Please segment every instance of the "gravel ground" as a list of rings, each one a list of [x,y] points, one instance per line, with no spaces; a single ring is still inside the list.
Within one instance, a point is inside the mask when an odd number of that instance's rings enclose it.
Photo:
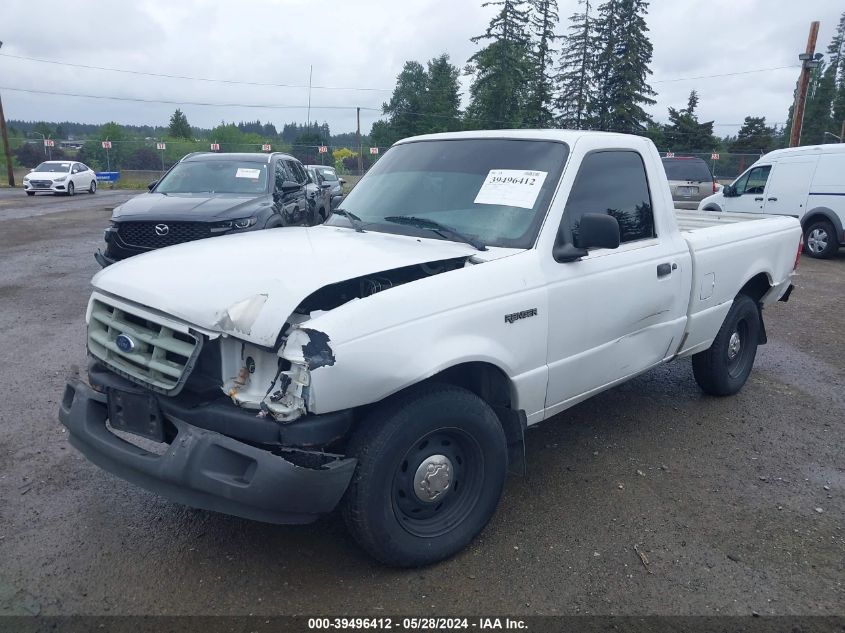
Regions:
[[[754,373],[740,395],[722,399],[704,396],[695,385],[689,361],[672,363],[603,394],[531,430],[528,435],[529,476],[510,478],[497,514],[478,540],[454,559],[424,570],[400,571],[378,567],[355,546],[335,514],[307,527],[278,527],[190,509],[154,496],[97,469],[69,447],[56,410],[70,365],[85,366],[84,310],[108,209],[129,194],[106,192],[71,199],[25,198],[19,191],[0,194],[0,384],[6,385],[0,417],[0,614],[413,614],[747,614],[845,614],[845,428],[845,335],[845,251],[832,261],[803,260],[792,300],[765,310],[770,343],[760,349]]]

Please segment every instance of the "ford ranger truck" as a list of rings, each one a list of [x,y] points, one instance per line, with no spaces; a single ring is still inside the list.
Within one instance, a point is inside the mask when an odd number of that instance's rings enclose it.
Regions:
[[[496,130],[427,135],[398,141],[372,168],[323,225],[227,236],[169,247],[120,262],[96,274],[87,311],[88,376],[69,378],[58,413],[73,446],[102,469],[181,504],[276,524],[307,523],[339,507],[354,538],[376,559],[392,566],[422,566],[456,554],[480,532],[495,511],[508,470],[525,470],[525,429],[660,364],[690,357],[695,380],[706,393],[726,397],[740,390],[752,370],[757,347],[767,341],[761,313],[766,305],[789,297],[802,233],[796,218],[675,211],[660,156],[649,139],[621,134],[556,130]]]

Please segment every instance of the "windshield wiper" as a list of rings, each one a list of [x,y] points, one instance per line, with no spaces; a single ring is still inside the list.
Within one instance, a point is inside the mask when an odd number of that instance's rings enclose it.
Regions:
[[[451,237],[468,244],[480,251],[488,250],[484,243],[477,239],[460,232],[453,228],[430,219],[411,216],[400,215],[398,216],[388,216],[384,218],[385,221],[417,227],[417,228],[428,229],[438,233],[447,238]]]
[[[363,228],[363,222],[360,217],[353,213],[341,208],[337,208],[332,211],[332,215],[336,214],[341,216],[347,218],[352,226],[356,232],[365,232]]]

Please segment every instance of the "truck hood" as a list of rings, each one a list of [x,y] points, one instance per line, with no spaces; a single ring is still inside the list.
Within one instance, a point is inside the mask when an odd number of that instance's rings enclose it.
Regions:
[[[460,257],[488,260],[515,253],[513,249],[494,248],[481,252],[463,243],[374,232],[358,233],[350,229],[320,225],[313,227],[290,227],[212,238],[156,250],[124,260],[104,269],[94,276],[92,283],[97,290],[155,309],[206,330],[225,333],[265,347],[273,347],[289,316],[309,294],[327,285],[362,276],[401,267]]]
[[[115,209],[112,216],[112,220],[147,220],[151,221],[164,220],[191,220],[202,221],[217,218],[229,219],[249,215],[262,202],[270,204],[270,197],[267,193],[256,196],[252,194],[172,194],[148,193],[136,196]]]

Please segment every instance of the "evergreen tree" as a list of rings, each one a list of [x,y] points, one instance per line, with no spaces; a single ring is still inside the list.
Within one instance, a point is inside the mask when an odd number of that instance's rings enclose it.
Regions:
[[[670,107],[668,108],[670,124],[664,126],[662,142],[665,147],[674,151],[710,151],[715,147],[716,143],[713,133],[713,121],[703,123],[699,123],[698,118],[695,112],[699,101],[698,93],[694,90],[689,95],[687,107],[680,110]]]
[[[651,72],[649,65],[652,59],[653,47],[647,35],[648,29],[644,18],[649,4],[646,0],[608,0],[597,9],[596,32],[599,45],[595,71],[597,87],[590,110],[594,126],[602,130],[625,132],[639,132],[645,130],[651,118],[641,106],[654,104],[655,100],[650,98],[656,94],[646,82]]]
[[[730,142],[729,149],[731,152],[742,153],[765,153],[771,150],[775,144],[775,130],[766,125],[765,117],[757,117],[747,116],[735,139]]]
[[[389,145],[398,140],[419,133],[422,115],[426,106],[426,88],[428,81],[428,77],[424,67],[418,61],[407,61],[397,78],[397,82],[389,102],[383,105],[383,113],[388,116],[389,134],[379,140]]]
[[[421,133],[429,133],[453,131],[460,129],[462,124],[460,108],[461,100],[459,79],[460,75],[460,69],[450,63],[448,54],[444,53],[439,56],[430,60],[427,65],[425,105],[421,123]]]
[[[570,19],[569,34],[564,38],[557,78],[559,89],[556,101],[557,121],[560,127],[574,129],[582,129],[587,127],[587,109],[593,98],[593,78],[591,73],[594,54],[594,25],[590,11],[590,0],[583,0],[583,11],[572,15]]]
[[[532,53],[534,69],[530,88],[531,92],[525,123],[534,127],[541,128],[551,127],[554,119],[553,107],[554,87],[554,79],[552,75],[552,59],[555,52],[553,48],[554,41],[558,38],[555,29],[559,21],[557,0],[529,0],[531,11],[530,26],[536,43]]]
[[[834,129],[833,134],[842,135],[842,127],[845,122],[845,10],[841,16],[834,36],[828,49],[831,65],[835,64],[837,68],[832,106],[832,114]]]
[[[178,107],[170,118],[169,127],[169,136],[172,138],[178,138],[190,140],[193,136],[190,124],[189,124],[186,116]]]
[[[470,89],[470,102],[467,112],[468,124],[472,127],[500,128],[521,127],[525,121],[525,108],[528,96],[527,87],[532,76],[530,40],[528,33],[529,15],[524,0],[492,0],[481,5],[502,7],[489,24],[484,34],[471,38],[471,42],[490,41],[485,47],[478,51],[469,59],[466,71],[473,79]]]
[[[808,90],[807,99],[799,144],[804,145],[820,144],[825,142],[825,132],[833,131],[832,104],[835,93],[835,83],[837,67],[834,63],[825,64],[823,61],[818,67],[813,70]]]

